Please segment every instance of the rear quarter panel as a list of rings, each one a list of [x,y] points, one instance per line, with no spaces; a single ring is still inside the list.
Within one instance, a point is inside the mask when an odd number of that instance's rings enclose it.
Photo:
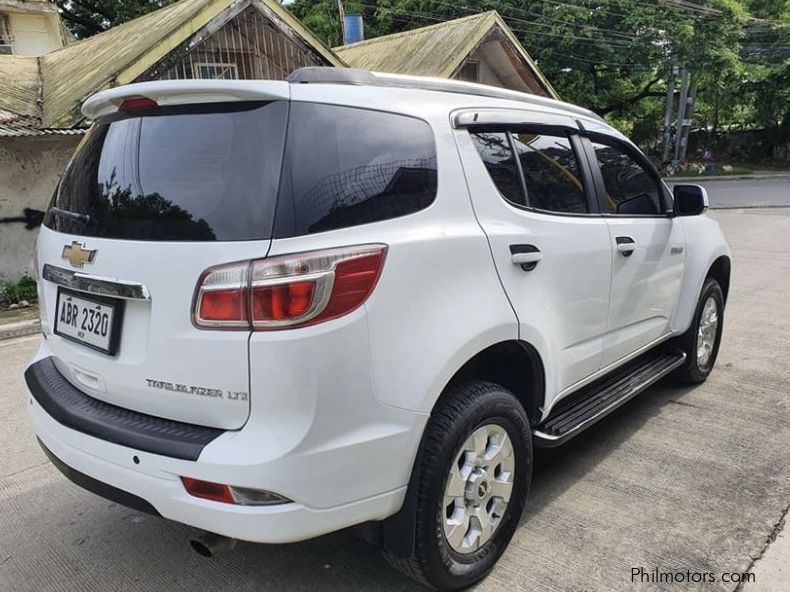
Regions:
[[[429,413],[448,381],[463,364],[481,350],[500,341],[519,338],[516,319],[497,275],[486,238],[474,215],[460,160],[450,126],[449,113],[456,107],[445,93],[419,93],[398,89],[378,89],[324,85],[298,85],[293,87],[292,100],[318,101],[407,114],[427,121],[434,131],[438,166],[438,191],[435,201],[425,210],[403,217],[346,229],[273,242],[271,254],[344,245],[381,242],[389,247],[382,275],[375,290],[365,305],[371,354],[371,369],[376,399],[383,404],[423,413]]]

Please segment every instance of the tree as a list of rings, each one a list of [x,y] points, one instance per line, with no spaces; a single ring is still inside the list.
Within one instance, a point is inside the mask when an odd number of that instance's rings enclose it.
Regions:
[[[172,3],[176,0],[56,0],[56,4],[60,10],[62,19],[68,28],[79,38],[88,37]]]
[[[686,66],[693,73],[692,83],[697,89],[697,110],[700,120],[720,122],[738,116],[751,117],[753,121],[786,121],[786,115],[779,113],[787,104],[787,66],[778,55],[767,56],[772,65],[756,68],[749,64],[743,45],[750,41],[749,29],[756,21],[749,16],[772,20],[773,31],[788,31],[787,23],[773,22],[788,18],[787,0],[698,0],[698,4],[673,0],[494,0],[451,2],[447,0],[363,0],[346,2],[346,12],[362,12],[368,37],[402,31],[495,8],[520,39],[563,98],[591,108],[644,143],[657,137],[667,88],[666,79],[673,65]],[[341,42],[336,0],[297,0],[289,7],[331,46]],[[768,36],[772,48],[789,48],[790,42]]]

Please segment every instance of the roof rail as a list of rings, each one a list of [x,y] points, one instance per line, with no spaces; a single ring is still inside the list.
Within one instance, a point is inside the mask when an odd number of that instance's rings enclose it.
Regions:
[[[332,67],[300,67],[287,77],[288,82],[294,84],[332,84],[407,88],[496,98],[561,109],[565,111],[603,121],[601,117],[590,110],[571,104],[540,96],[492,86],[448,79],[405,75],[376,72],[360,69]]]

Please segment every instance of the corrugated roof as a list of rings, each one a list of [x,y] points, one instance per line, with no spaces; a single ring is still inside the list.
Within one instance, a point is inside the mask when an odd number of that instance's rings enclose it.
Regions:
[[[0,123],[5,119],[15,117],[29,117],[36,118],[41,114],[38,103],[40,84],[38,62],[38,57],[23,57],[8,55],[0,55]]]
[[[346,65],[324,45],[276,0],[182,0],[176,3],[108,30],[99,34],[36,58],[22,58],[11,56],[0,56],[0,108],[20,115],[39,118],[38,128],[71,128],[81,121],[80,105],[87,96],[105,87],[131,82],[150,67],[225,11],[237,12],[251,5],[270,14],[293,30],[331,64],[341,66]]]
[[[498,27],[533,72],[538,80],[546,89],[551,97],[558,98],[557,94],[511,30],[496,11],[490,11],[417,29],[371,39],[332,49],[351,67],[383,72],[448,78],[454,74],[464,61],[494,28]]]
[[[42,124],[55,127],[68,127],[80,119],[79,106],[88,95],[105,86],[110,85],[119,73],[181,27],[188,25],[193,18],[205,11],[214,16],[229,2],[225,0],[184,0],[176,3],[40,57],[41,71],[44,83]]]
[[[474,48],[495,22],[493,11],[474,15],[421,28],[367,40],[344,46],[337,47],[333,50],[352,67],[376,71],[426,76],[449,77],[455,70],[453,63],[466,57]]]
[[[0,123],[0,137],[27,137],[53,135],[81,135],[85,133],[88,128],[40,128],[33,124],[29,124],[23,121],[11,124]]]

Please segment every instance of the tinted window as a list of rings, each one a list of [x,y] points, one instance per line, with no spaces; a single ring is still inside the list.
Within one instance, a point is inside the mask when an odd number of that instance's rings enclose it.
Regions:
[[[394,218],[416,212],[430,205],[435,198],[437,187],[436,153],[432,130],[426,122],[404,116],[368,110],[307,103],[292,104],[276,225],[275,237],[285,237],[320,232]]]
[[[59,209],[87,216],[80,220],[51,209],[44,222],[50,227],[64,232],[111,238],[202,241],[270,238],[282,156],[287,109],[285,102],[220,104],[196,109],[176,108],[147,111],[144,116],[127,117],[94,126],[70,164],[56,192],[52,205]]]
[[[510,201],[519,205],[526,205],[522,187],[518,177],[518,173],[507,133],[500,132],[498,133],[473,133],[472,138],[483,161],[492,179],[503,196]]]
[[[604,212],[623,215],[654,215],[662,212],[659,183],[652,174],[633,158],[619,148],[599,143],[593,143],[605,187],[606,193],[602,207]]]
[[[567,137],[528,133],[514,133],[512,136],[515,149],[518,155],[526,184],[528,205],[534,208],[553,212],[568,213],[587,213],[588,209],[580,169],[573,149]]]

